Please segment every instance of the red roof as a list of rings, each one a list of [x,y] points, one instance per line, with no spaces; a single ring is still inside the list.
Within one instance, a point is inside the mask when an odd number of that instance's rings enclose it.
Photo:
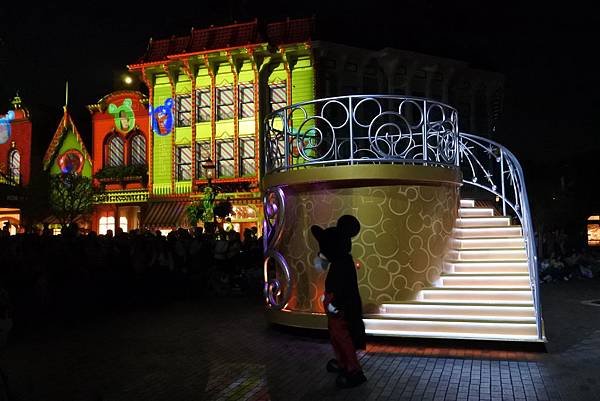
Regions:
[[[177,37],[173,36],[169,39],[155,40],[150,40],[146,53],[138,60],[137,64],[165,61],[171,56],[189,53],[194,53],[266,43],[277,46],[294,43],[300,43],[310,41],[314,28],[314,19],[297,19],[267,24],[264,30],[260,29],[259,21],[255,19],[254,21],[224,26],[201,29],[193,28],[189,36]]]

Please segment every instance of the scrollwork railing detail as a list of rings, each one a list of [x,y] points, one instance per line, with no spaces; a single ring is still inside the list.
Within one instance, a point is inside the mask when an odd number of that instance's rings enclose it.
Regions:
[[[460,132],[459,139],[459,161],[463,174],[463,183],[480,188],[495,195],[502,205],[503,215],[513,215],[519,222],[522,228],[527,252],[531,288],[533,293],[534,306],[536,315],[537,330],[538,338],[543,339],[541,319],[541,309],[537,271],[537,254],[533,227],[523,172],[520,164],[515,156],[505,147],[488,139]]]
[[[443,103],[420,98],[386,95],[357,95],[314,100],[286,107],[271,113],[266,120],[265,157],[266,173],[290,170],[315,165],[330,165],[371,163],[376,162],[424,164],[451,167],[457,164],[458,117],[455,109]]]

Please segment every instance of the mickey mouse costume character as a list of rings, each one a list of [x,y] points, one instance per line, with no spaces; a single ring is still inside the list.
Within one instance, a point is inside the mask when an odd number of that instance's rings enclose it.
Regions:
[[[362,303],[358,288],[356,268],[351,253],[351,238],[357,235],[360,230],[360,224],[356,218],[350,215],[344,215],[338,219],[336,226],[323,229],[315,224],[310,228],[319,245],[319,256],[315,262],[318,268],[330,264],[325,283],[325,293],[323,297],[324,306],[327,313],[330,338],[336,358],[329,361],[327,365],[327,371],[340,373],[335,383],[339,387],[356,387],[367,380],[357,359],[356,349],[366,349],[365,328],[362,318]]]

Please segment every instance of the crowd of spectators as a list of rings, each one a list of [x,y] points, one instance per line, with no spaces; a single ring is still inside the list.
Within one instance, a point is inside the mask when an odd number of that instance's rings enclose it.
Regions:
[[[201,228],[172,230],[166,237],[160,231],[134,230],[128,233],[117,228],[114,233],[110,230],[103,236],[93,232],[83,235],[74,223],[56,236],[48,228],[39,233],[8,235],[5,230],[0,234],[0,318],[11,316],[15,328],[49,319],[62,319],[79,318],[129,303],[153,304],[182,298],[191,299],[237,294],[260,296],[262,289],[262,246],[255,227],[245,230],[243,237],[232,229],[228,231],[204,232]]]

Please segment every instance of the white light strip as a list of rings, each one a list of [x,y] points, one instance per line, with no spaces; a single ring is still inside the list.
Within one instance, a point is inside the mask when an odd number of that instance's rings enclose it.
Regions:
[[[507,217],[472,217],[466,218],[458,217],[457,222],[459,227],[477,227],[481,226],[492,227],[496,226],[500,227],[509,226],[510,224],[510,219]]]
[[[446,338],[484,339],[497,340],[514,340],[521,341],[525,340],[534,341],[538,340],[537,335],[520,335],[473,333],[462,333],[414,331],[384,330],[366,329],[366,334],[378,335],[382,335],[414,337]]]
[[[383,321],[392,318],[401,320],[405,319],[413,322],[415,318],[421,319],[425,319],[434,321],[439,320],[443,321],[450,320],[462,321],[479,320],[487,320],[495,322],[508,323],[506,320],[525,322],[535,324],[535,316],[508,316],[504,315],[500,316],[494,315],[460,315],[428,314],[413,314],[405,313],[401,314],[397,313],[385,313],[379,315],[386,316],[377,318],[373,317],[369,317],[369,320]],[[457,323],[455,322],[446,322],[449,323]]]

